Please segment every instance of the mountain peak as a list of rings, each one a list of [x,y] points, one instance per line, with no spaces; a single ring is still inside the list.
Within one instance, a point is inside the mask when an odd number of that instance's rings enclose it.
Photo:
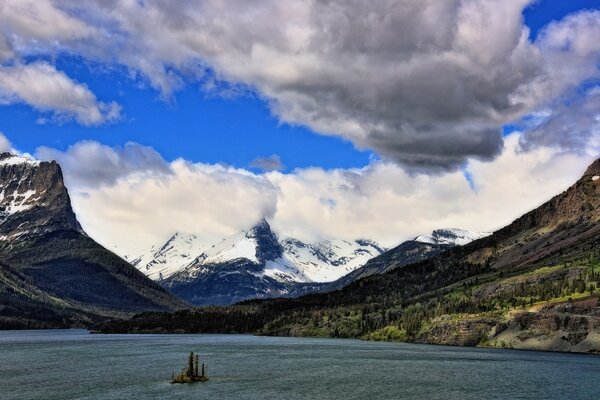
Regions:
[[[271,230],[271,229],[270,225],[265,217],[263,217],[250,229],[251,231],[258,230]]]
[[[27,164],[36,166],[40,164],[40,161],[35,160],[31,158],[23,156],[19,156],[9,152],[0,153],[0,166],[11,165],[23,164]]]
[[[250,230],[248,237],[256,240],[256,257],[260,263],[264,263],[270,260],[275,260],[279,258],[283,255],[284,250],[275,234],[272,230],[268,222],[264,217]]]
[[[463,229],[452,228],[435,229],[431,234],[419,236],[414,239],[414,241],[425,243],[434,244],[464,245],[481,238],[490,235],[490,233],[484,232],[475,232]]]
[[[59,230],[72,230],[83,232],[72,209],[69,196],[63,180],[61,168],[56,162],[42,162],[9,153],[1,153],[0,158],[0,238],[8,241],[26,234],[37,234]]]

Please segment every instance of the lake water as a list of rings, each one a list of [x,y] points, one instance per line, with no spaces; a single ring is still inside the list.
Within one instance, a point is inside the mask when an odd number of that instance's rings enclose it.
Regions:
[[[461,399],[600,399],[600,356],[577,355],[371,342],[353,340],[278,338],[235,335],[92,335],[82,330],[49,330],[45,331],[0,331],[0,399],[212,399],[250,399],[254,400],[283,399],[420,399]],[[188,351],[198,352],[208,366],[209,382],[190,385],[172,385],[168,383],[172,372],[184,368]]]

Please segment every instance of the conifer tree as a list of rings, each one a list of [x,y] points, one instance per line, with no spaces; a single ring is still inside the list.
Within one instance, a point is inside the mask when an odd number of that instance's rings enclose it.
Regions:
[[[199,357],[196,353],[195,359],[195,363],[194,376],[198,376],[199,368]]]
[[[194,372],[194,353],[192,352],[190,352],[190,354],[188,358],[188,367],[186,372],[189,377],[192,377]]]

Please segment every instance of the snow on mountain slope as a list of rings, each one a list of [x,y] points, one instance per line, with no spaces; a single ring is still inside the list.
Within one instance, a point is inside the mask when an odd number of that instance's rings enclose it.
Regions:
[[[490,235],[492,233],[486,232],[475,232],[462,229],[452,228],[447,228],[445,229],[440,229],[434,230],[431,234],[419,236],[414,239],[414,241],[425,243],[433,244],[464,245],[476,240]]]
[[[200,264],[208,264],[221,263],[237,259],[243,258],[253,262],[258,262],[256,254],[257,242],[251,231],[243,231],[227,238],[213,246],[210,246],[200,253],[200,256],[195,260]]]
[[[281,241],[284,249],[284,256],[282,262],[290,264],[297,270],[297,274],[303,282],[330,282],[336,280],[363,265],[370,259],[381,254],[384,250],[375,243],[367,240],[348,241],[344,240],[329,240],[311,244],[307,244],[292,238],[287,238]]]
[[[172,277],[178,280],[194,279],[203,273],[214,269],[205,267],[245,260],[261,266],[261,272],[256,272],[257,277],[269,277],[280,282],[296,283],[311,282],[331,282],[361,266],[369,259],[381,254],[384,250],[375,243],[367,240],[348,241],[334,240],[308,244],[293,238],[280,239],[272,232],[268,223],[264,220],[252,228],[233,235],[213,245],[199,239],[194,235],[176,234],[163,245],[154,247],[140,256],[135,258],[123,256],[151,279],[162,280]]]
[[[192,234],[186,234],[176,233],[165,243],[161,246],[154,246],[148,251],[135,258],[128,256],[124,256],[124,258],[146,275],[154,280],[160,280],[165,279],[184,268],[193,261],[197,254],[210,247],[209,243]]]

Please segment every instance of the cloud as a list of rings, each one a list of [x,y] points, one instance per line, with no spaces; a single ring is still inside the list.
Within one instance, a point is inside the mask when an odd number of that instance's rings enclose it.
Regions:
[[[559,21],[552,22],[539,35],[536,44],[544,58],[547,71],[552,83],[555,95],[559,95],[563,90],[577,88],[582,82],[600,77],[600,43],[597,39],[600,35],[600,11],[584,11],[570,15]]]
[[[180,159],[170,164],[170,172],[159,175],[133,174],[119,180],[114,184],[80,191],[70,186],[75,210],[86,231],[109,248],[117,246],[125,253],[131,254],[163,240],[175,232],[194,232],[210,241],[217,241],[236,232],[241,227],[249,227],[263,216],[271,217],[275,214],[277,198],[276,189],[264,176],[253,174],[247,171],[219,165],[193,164]]]
[[[62,165],[75,209],[86,232],[109,248],[117,246],[121,254],[133,254],[165,240],[175,232],[195,233],[208,241],[217,241],[242,229],[248,228],[265,215],[279,234],[309,241],[330,238],[354,239],[370,238],[389,246],[437,228],[454,227],[476,230],[492,230],[500,227],[559,193],[575,181],[593,159],[592,155],[541,146],[524,153],[520,148],[521,133],[513,133],[507,139],[502,153],[492,162],[472,161],[468,166],[470,183],[460,170],[442,175],[410,174],[396,164],[385,161],[375,161],[363,168],[326,170],[319,168],[297,169],[290,173],[272,172],[256,173],[243,169],[178,160],[168,163],[155,159],[156,153],[150,148],[135,144],[115,149],[93,142],[82,142],[63,152],[48,148],[40,149],[36,155],[59,159]]]
[[[3,29],[16,35],[20,38],[29,41],[70,41],[92,36],[97,32],[93,27],[66,12],[60,8],[54,3],[61,3],[61,1],[34,0],[3,0],[0,6],[0,19]],[[30,44],[26,42],[21,45]]]
[[[550,96],[541,110],[520,123],[527,129],[521,140],[521,149],[528,150],[541,146],[553,147],[569,151],[586,152],[597,155],[600,151],[600,85],[585,89],[600,78],[600,42],[595,38],[600,37],[600,11],[587,11],[571,15],[546,27],[540,34],[537,44],[545,58],[549,76],[553,84],[553,90],[563,96]]]
[[[152,148],[131,142],[122,147],[113,148],[94,141],[82,141],[71,146],[63,152],[53,148],[43,146],[38,148],[35,154],[36,158],[43,160],[57,160],[65,172],[65,179],[70,186],[79,189],[95,188],[116,183],[120,178],[135,174],[143,174],[150,177],[169,173],[170,167],[158,152]]]
[[[470,159],[491,160],[502,152],[501,126],[555,105],[557,100],[597,74],[599,12],[584,11],[549,25],[533,43],[523,22],[522,12],[533,0],[383,0],[374,2],[310,0],[286,2],[265,0],[259,2],[210,0],[177,2],[41,0],[21,2],[14,0],[6,3],[0,18],[21,56],[66,52],[104,63],[126,65],[134,76],[143,76],[166,97],[186,84],[195,83],[214,94],[219,87],[229,88],[225,93],[254,91],[263,98],[280,121],[307,126],[318,133],[339,136],[352,141],[357,147],[373,149],[386,159],[416,170],[454,170]],[[96,117],[80,118],[83,122],[105,119]]]
[[[0,63],[7,61],[13,58],[15,54],[14,53],[11,45],[7,39],[0,33]]]
[[[122,29],[139,40],[128,49],[128,55],[136,55],[135,66],[146,74],[157,87],[164,88],[169,77],[161,72],[185,69],[185,65],[196,62],[205,63],[219,79],[251,86],[269,102],[272,110],[282,121],[308,126],[317,132],[349,138],[359,147],[373,149],[387,158],[409,166],[428,168],[455,168],[468,157],[493,158],[502,148],[501,125],[522,115],[535,100],[522,96],[543,72],[538,50],[527,39],[527,30],[523,27],[521,13],[529,0],[502,1],[390,1],[372,2],[352,1],[342,4],[326,1],[283,2],[266,0],[258,4],[239,1],[224,3],[218,1],[188,2],[176,7],[164,2],[149,3],[133,2],[111,8]]]
[[[521,136],[520,145],[525,150],[529,150],[540,146],[555,147],[565,150],[584,152],[588,152],[592,154],[600,154],[600,87],[595,87],[587,91],[583,97],[578,97],[568,104],[557,105],[551,112],[542,116],[535,126]]]
[[[272,155],[267,157],[261,157],[257,158],[250,163],[250,167],[259,169],[263,171],[279,171],[284,169],[285,167],[281,160],[280,156],[276,155]]]
[[[12,152],[13,151],[13,147],[11,143],[7,137],[1,132],[0,133],[0,153],[8,152]]]
[[[24,65],[20,64],[9,66],[0,66],[0,104],[26,103],[43,112],[49,112],[59,121],[74,119],[84,125],[95,125],[120,119],[121,108],[116,102],[106,103],[98,101],[95,95],[90,91],[86,85],[75,82],[62,72],[57,70],[52,66],[43,61]]]

